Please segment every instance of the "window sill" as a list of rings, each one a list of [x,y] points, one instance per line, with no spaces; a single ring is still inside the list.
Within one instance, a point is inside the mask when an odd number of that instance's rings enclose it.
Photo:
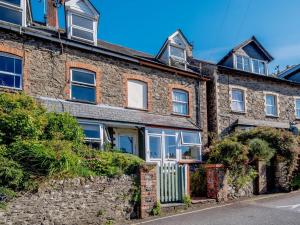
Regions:
[[[68,101],[78,103],[80,103],[92,105],[97,105],[97,103],[95,102],[91,102],[79,100],[69,99],[66,100]]]
[[[277,115],[266,115],[267,118],[279,118],[279,116]]]
[[[231,113],[240,114],[241,114],[245,115],[246,113],[246,111],[239,111],[231,110]]]
[[[189,118],[192,116],[188,114],[187,115],[174,113],[171,113],[171,115],[181,117],[185,117]]]
[[[200,164],[203,162],[201,160],[191,159],[185,159],[181,160],[177,163],[182,164]]]
[[[144,109],[140,108],[128,107],[129,106],[125,107],[126,109],[135,110],[147,112],[150,111],[148,109]]]
[[[21,88],[15,88],[11,87],[3,86],[0,85],[0,90],[2,90],[10,92],[21,92],[24,90]]]

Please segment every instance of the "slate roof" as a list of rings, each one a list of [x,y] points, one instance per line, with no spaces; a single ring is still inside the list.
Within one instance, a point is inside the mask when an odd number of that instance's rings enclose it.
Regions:
[[[183,117],[170,116],[164,115],[159,115],[137,110],[126,109],[122,108],[109,106],[105,105],[96,105],[73,102],[69,101],[50,98],[44,97],[39,97],[38,100],[40,102],[50,111],[59,112],[67,112],[78,118],[85,119],[92,119],[104,121],[109,122],[115,122],[132,123],[133,125],[151,126],[149,125],[156,126],[182,129],[201,130],[187,118]]]
[[[257,120],[253,119],[239,118],[236,122],[235,124],[238,125],[254,126],[257,127],[271,127],[285,129],[291,128],[290,127],[289,121],[285,122],[265,121],[267,120]]]
[[[295,73],[298,73],[296,72],[300,71],[300,64],[296,65],[295,65],[281,72],[278,76],[280,78],[286,78],[286,79]]]
[[[251,38],[243,42],[235,47],[230,51],[229,50],[228,54],[223,57],[217,64],[220,65],[233,53],[239,49],[244,47],[252,42],[254,42],[257,46],[264,54],[267,58],[268,58],[269,62],[273,60],[274,59],[271,55],[263,46],[257,39],[255,36],[252,36]]]

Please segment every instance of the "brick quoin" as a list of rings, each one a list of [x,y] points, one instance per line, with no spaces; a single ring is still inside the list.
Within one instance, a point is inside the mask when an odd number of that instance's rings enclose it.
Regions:
[[[146,111],[152,112],[153,98],[152,100],[153,92],[153,87],[152,80],[141,75],[133,74],[124,74],[123,76],[123,80],[124,98],[124,107],[127,108],[128,108],[128,80],[135,80],[143,82],[147,84],[147,107]]]
[[[192,117],[192,113],[193,109],[192,110],[193,98],[193,92],[192,88],[187,87],[183,85],[177,84],[169,84],[169,106],[170,114],[181,116],[190,117]],[[179,115],[174,113],[173,110],[173,98],[172,94],[174,89],[184,91],[188,93],[188,115]]]
[[[22,88],[25,93],[29,92],[28,91],[29,84],[28,67],[29,66],[27,62],[26,61],[26,57],[27,59],[30,53],[23,50],[18,49],[14,47],[7,45],[0,44],[0,53],[5,53],[13,55],[21,58],[22,60],[22,65],[23,69],[22,74]]]
[[[66,97],[66,99],[70,99],[71,78],[71,69],[81,69],[93,72],[96,74],[96,104],[100,104],[101,102],[101,92],[100,87],[102,72],[98,67],[80,62],[76,62],[72,61],[74,62],[66,62],[66,85],[65,91]]]

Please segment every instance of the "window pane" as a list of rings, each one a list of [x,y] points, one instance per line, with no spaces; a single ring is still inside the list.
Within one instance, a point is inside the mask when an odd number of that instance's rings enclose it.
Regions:
[[[96,124],[86,124],[80,123],[80,125],[81,125],[84,132],[86,138],[99,139],[100,139],[100,126]]]
[[[133,153],[133,137],[127,136],[120,136],[119,139],[120,150],[126,153],[134,154]]]
[[[196,159],[196,160],[200,158],[200,146],[181,146],[181,149],[182,159]]]
[[[270,105],[275,106],[275,96],[271,95],[267,95],[266,97],[267,103],[267,105]]]
[[[14,73],[14,63],[15,59],[13,58],[8,57],[4,56],[0,56],[0,71],[8,72],[13,73]]]
[[[259,62],[259,66],[260,74],[266,74],[266,72],[265,63],[263,62]]]
[[[21,88],[21,77],[19,76],[15,76],[15,88]]]
[[[78,26],[91,30],[93,30],[93,21],[86,18],[81,17],[73,14],[72,19],[72,24]]]
[[[2,0],[0,1],[6,2],[10,4],[12,4],[20,6],[20,0]]]
[[[237,69],[243,70],[243,65],[242,56],[237,55],[236,57],[237,63]]]
[[[0,73],[0,86],[12,87],[16,87],[14,85],[14,76]]]
[[[300,109],[300,99],[297,99],[296,102],[296,109]]]
[[[188,113],[188,104],[186,103],[181,103],[173,102],[173,112],[179,114],[187,115]]]
[[[244,58],[244,70],[247,71],[251,71],[250,58],[246,57],[242,57]]]
[[[76,81],[78,82],[90,84],[94,85],[95,83],[95,75],[94,73],[84,72],[85,71],[72,70],[72,81]]]
[[[254,73],[259,73],[259,64],[258,60],[252,60],[253,64],[253,68],[254,72],[253,70]]]
[[[133,108],[146,109],[147,107],[147,84],[143,82],[135,80],[129,80],[128,83],[128,106]]]
[[[200,144],[200,137],[199,132],[189,132],[183,131],[182,133],[181,131],[182,139],[182,144]]]
[[[179,48],[172,46],[170,46],[170,54],[173,56],[177,56],[175,57],[183,58],[184,60],[185,56],[184,53],[184,49]]]
[[[18,11],[1,6],[0,7],[0,20],[6,21],[12,23],[20,25],[22,25],[22,12],[18,12]]]
[[[165,152],[166,158],[172,159],[176,159],[176,137],[174,136],[165,136]]]
[[[73,36],[88,40],[93,41],[94,39],[94,34],[91,32],[86,31],[75,28],[72,28],[72,34]]]
[[[188,102],[188,93],[181,91],[173,91],[173,100],[176,101]]]
[[[244,112],[245,111],[243,102],[238,102],[234,101],[233,103],[232,101],[232,110],[235,111],[240,112]]]
[[[232,91],[232,99],[235,100],[239,101],[243,101],[243,92],[244,91],[235,89],[233,90]]]
[[[150,154],[150,158],[158,159],[161,158],[161,138],[159,137],[153,136],[149,136],[149,142]]]
[[[72,93],[72,99],[74,100],[78,100],[91,102],[95,102],[96,97],[95,88],[81,86],[75,85],[73,84],[71,89]]]
[[[18,59],[15,59],[15,73],[18,74],[22,74],[22,60]]]
[[[296,109],[296,117],[299,118],[300,118],[300,109]]]

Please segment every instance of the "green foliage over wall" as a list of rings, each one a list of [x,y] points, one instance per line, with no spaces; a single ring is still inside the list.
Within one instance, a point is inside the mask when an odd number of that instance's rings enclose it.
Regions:
[[[104,152],[87,147],[84,143],[84,134],[76,119],[67,113],[47,113],[45,109],[33,99],[23,94],[9,94],[5,93],[0,95],[0,189],[15,191],[35,189],[38,182],[51,177],[58,178],[62,177],[87,176],[118,176],[124,174],[132,174],[136,172],[137,166],[144,162],[139,158],[129,154],[125,154],[111,150]]]

